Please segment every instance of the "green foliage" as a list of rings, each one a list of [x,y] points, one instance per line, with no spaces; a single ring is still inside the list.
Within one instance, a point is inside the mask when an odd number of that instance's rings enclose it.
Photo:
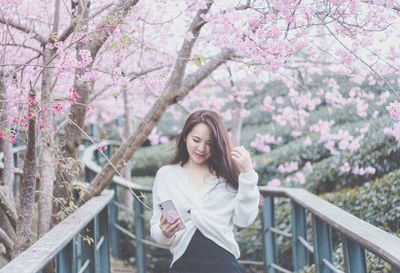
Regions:
[[[133,156],[133,167],[132,174],[135,176],[152,176],[154,177],[158,169],[163,165],[168,164],[173,155],[174,151],[174,143],[165,144],[154,146],[149,146],[140,148]]]
[[[400,189],[400,169],[399,169],[371,182],[364,183],[361,187],[353,188],[347,188],[335,193],[328,193],[321,196],[323,198],[337,206],[373,225],[383,229],[389,232],[400,234],[400,199],[399,195]]]

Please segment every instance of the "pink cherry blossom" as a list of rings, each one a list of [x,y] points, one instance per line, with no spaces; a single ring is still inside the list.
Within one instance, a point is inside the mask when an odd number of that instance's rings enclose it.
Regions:
[[[286,163],[280,164],[278,167],[279,172],[282,173],[290,173],[295,171],[298,170],[298,162],[288,162]]]
[[[275,187],[279,187],[283,185],[282,184],[280,180],[276,178],[271,180],[267,183],[267,186]]]
[[[384,133],[395,138],[399,143],[400,141],[400,122],[398,122],[394,124],[393,127],[390,128],[390,127],[384,129]]]
[[[303,145],[306,147],[313,145],[312,144],[311,136],[310,138],[309,136],[304,140]]]
[[[341,173],[346,173],[350,172],[351,169],[349,163],[345,162],[339,169],[340,169]]]
[[[386,108],[388,111],[393,120],[398,121],[400,121],[400,102],[398,101],[397,101],[390,103]]]
[[[296,172],[294,176],[294,181],[296,184],[300,184],[301,185],[305,184],[306,181],[305,176],[302,172]]]
[[[74,87],[71,87],[69,90],[70,96],[70,100],[73,102],[77,102],[75,101],[79,100],[80,96],[77,91]]]

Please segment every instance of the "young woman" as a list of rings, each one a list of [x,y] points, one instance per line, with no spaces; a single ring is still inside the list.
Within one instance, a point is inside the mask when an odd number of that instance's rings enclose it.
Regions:
[[[249,152],[242,146],[233,148],[228,134],[219,115],[215,111],[203,110],[193,112],[188,118],[177,140],[177,146],[176,153],[170,165],[164,166],[157,171],[153,188],[153,214],[150,221],[152,238],[160,244],[168,246],[173,256],[169,273],[238,273],[243,272],[236,259],[241,255],[233,232],[234,226],[245,227],[251,224],[255,219],[258,213],[259,191],[257,186],[258,176],[253,168]],[[168,219],[162,215],[158,203],[169,199],[173,201],[183,219]]]

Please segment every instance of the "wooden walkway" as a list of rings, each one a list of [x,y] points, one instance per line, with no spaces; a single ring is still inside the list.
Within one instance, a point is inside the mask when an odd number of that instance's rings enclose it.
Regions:
[[[111,255],[110,259],[111,265],[111,273],[136,273],[137,271],[135,267],[133,267],[125,262],[114,258]]]

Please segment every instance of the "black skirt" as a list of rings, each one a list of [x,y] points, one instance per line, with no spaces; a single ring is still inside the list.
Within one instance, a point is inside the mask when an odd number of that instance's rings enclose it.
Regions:
[[[196,230],[184,254],[176,261],[173,264],[168,273],[243,273],[244,271],[242,267],[238,262],[232,253],[219,246],[211,240],[207,238],[198,230]]]

